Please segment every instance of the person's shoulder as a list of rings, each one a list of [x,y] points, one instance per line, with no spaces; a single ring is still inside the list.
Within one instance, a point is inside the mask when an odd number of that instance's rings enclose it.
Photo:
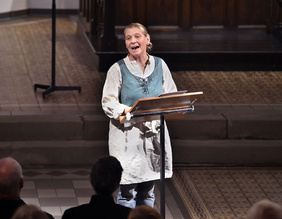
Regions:
[[[116,63],[112,64],[108,70],[108,73],[116,70],[119,69],[119,65],[118,62],[114,62]]]
[[[151,58],[158,61],[158,63],[160,63],[166,65],[166,63],[161,57],[150,55],[150,59]]]
[[[117,211],[123,212],[125,215],[129,214],[132,209],[128,207],[117,204],[115,204],[115,209],[116,207]]]
[[[128,58],[129,57],[125,57],[125,58],[119,60],[114,63],[110,66],[109,71],[114,69],[118,69],[120,65],[120,64],[125,63],[127,62]]]
[[[162,60],[162,61],[164,60],[160,57],[152,55],[150,55],[150,57],[155,59]]]
[[[50,219],[54,219],[54,216],[47,212],[45,212],[48,218]]]
[[[130,212],[131,208],[125,206],[115,203],[115,206],[122,209],[127,210],[129,210]]]
[[[71,212],[78,211],[86,209],[90,207],[90,204],[88,203],[86,204],[84,204],[73,207],[67,209],[65,210]]]
[[[102,215],[104,219],[118,218],[116,219],[127,219],[128,216],[131,210],[131,208],[130,208],[116,204],[112,205],[111,204],[103,206],[98,205],[84,204],[86,205],[82,205],[75,207],[70,208],[66,210],[65,211],[62,217],[62,219],[69,219],[90,218],[101,218]]]
[[[62,218],[65,219],[72,218],[76,218],[76,215],[78,215],[87,211],[88,208],[89,210],[89,204],[84,204],[82,205],[78,205],[80,206],[73,207],[66,209],[64,213],[63,214]]]

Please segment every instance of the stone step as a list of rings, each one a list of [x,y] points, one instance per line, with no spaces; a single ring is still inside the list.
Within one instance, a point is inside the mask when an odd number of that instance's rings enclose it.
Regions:
[[[282,140],[172,140],[173,160],[175,165],[256,165],[282,165],[281,155],[282,153]],[[66,167],[75,166],[91,166],[98,157],[108,154],[108,148],[107,141],[103,140],[95,141],[27,141],[5,142],[1,142],[0,153],[2,157],[7,156],[11,156],[18,160],[23,166],[27,167],[54,166]]]
[[[1,141],[17,141],[40,140],[103,140],[107,139],[108,133],[108,126],[109,120],[106,116],[98,115],[16,115],[14,116],[0,116],[0,137]]]
[[[280,110],[264,111],[266,110],[259,111],[241,110],[228,110],[224,111],[207,111],[189,114],[185,118],[176,120],[168,120],[167,122],[172,139],[208,139],[206,140],[219,139],[267,139],[271,140],[278,139],[282,139],[282,111]]]
[[[213,112],[209,112],[190,113],[185,118],[169,120],[167,122],[171,138],[174,139],[200,140],[239,139],[270,139],[268,140],[282,139],[282,111],[263,112],[251,112],[239,113],[235,111],[222,113]],[[50,114],[28,115],[0,115],[0,141],[25,141],[44,140],[48,141],[53,140],[107,140],[108,134],[109,119],[103,114],[96,113],[92,114],[64,114],[54,115]]]
[[[278,165],[282,164],[280,156],[282,151],[282,137],[281,133],[282,121],[282,115],[281,110],[264,111],[237,111],[239,110],[225,111],[199,110],[195,113],[189,113],[186,117],[181,119],[167,120],[172,143],[174,160],[175,164],[201,165],[208,164],[216,164],[220,165],[231,164],[241,165],[248,164],[271,164]],[[74,166],[91,165],[99,156],[108,154],[108,144],[107,146],[109,119],[102,113],[93,112],[89,113],[67,113],[63,112],[54,114],[45,112],[36,114],[0,114],[0,156],[13,156],[26,166]]]
[[[73,141],[68,140],[64,141],[23,141],[5,142],[1,142],[0,153],[2,157],[7,156],[11,156],[18,160],[23,166],[31,167],[38,166],[86,166],[93,165],[94,161],[101,156],[109,154],[108,150],[107,141],[96,140],[94,141]]]
[[[282,153],[282,140],[172,140],[173,151],[174,159],[174,164],[191,164],[189,165],[198,164],[206,165],[204,164],[221,165],[282,165],[281,155]]]

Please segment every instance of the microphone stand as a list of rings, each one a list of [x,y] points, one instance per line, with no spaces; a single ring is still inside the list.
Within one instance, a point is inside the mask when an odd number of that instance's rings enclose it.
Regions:
[[[81,87],[73,86],[56,86],[56,44],[56,5],[55,0],[53,0],[52,5],[52,78],[51,85],[48,85],[34,84],[34,89],[36,92],[37,88],[39,88],[47,90],[43,92],[43,97],[45,100],[45,96],[50,93],[56,91],[76,90],[78,90],[80,94],[81,92]]]

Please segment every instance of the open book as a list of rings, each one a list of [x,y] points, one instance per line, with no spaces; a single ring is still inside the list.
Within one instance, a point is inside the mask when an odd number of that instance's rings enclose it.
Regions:
[[[130,116],[138,115],[142,115],[146,116],[146,114],[154,113],[158,113],[160,114],[169,112],[165,117],[165,119],[178,118],[184,117],[186,113],[177,113],[177,111],[186,109],[192,106],[194,102],[198,100],[203,94],[203,91],[197,92],[193,92],[187,93],[187,91],[179,91],[177,92],[167,93],[159,95],[158,97],[140,98],[131,108],[129,112]],[[120,118],[120,122],[122,123],[126,121],[126,115],[122,115]],[[147,116],[148,117],[142,120],[151,120],[156,119],[156,116],[152,117],[153,116]],[[176,113],[172,113],[175,111]]]
[[[167,96],[174,95],[187,93],[187,90],[183,90],[179,91],[166,93],[163,93],[158,96],[158,97],[162,97]]]

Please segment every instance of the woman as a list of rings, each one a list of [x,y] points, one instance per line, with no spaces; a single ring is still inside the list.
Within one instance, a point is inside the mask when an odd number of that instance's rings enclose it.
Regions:
[[[107,116],[111,118],[109,130],[109,149],[110,155],[114,156],[120,161],[123,168],[124,169],[117,199],[118,203],[125,206],[133,208],[139,205],[147,205],[153,207],[155,199],[154,190],[154,180],[160,179],[160,134],[158,129],[156,129],[156,121],[148,122],[136,122],[120,124],[119,120],[119,116],[126,114],[133,105],[139,98],[154,97],[162,93],[175,92],[177,89],[172,77],[171,73],[166,64],[162,59],[152,56],[147,53],[152,47],[150,40],[150,36],[144,26],[138,23],[132,23],[125,28],[124,33],[126,47],[129,54],[123,59],[117,62],[111,66],[107,73],[107,77],[103,88],[102,107]],[[165,159],[166,163],[165,168],[165,174],[166,178],[172,177],[172,155],[169,134],[165,126],[165,146],[166,154]]]

